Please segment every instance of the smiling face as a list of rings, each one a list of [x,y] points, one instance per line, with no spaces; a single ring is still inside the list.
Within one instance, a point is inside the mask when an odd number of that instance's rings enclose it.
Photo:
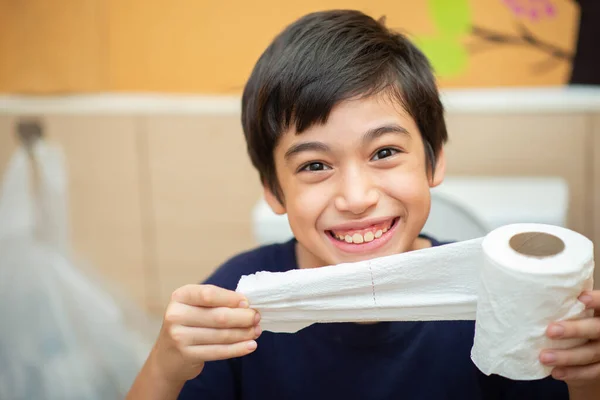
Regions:
[[[344,101],[333,108],[325,125],[316,124],[298,135],[293,128],[283,134],[274,151],[275,166],[284,201],[280,203],[270,190],[265,186],[265,197],[272,209],[279,214],[287,213],[290,226],[298,242],[298,262],[302,269],[364,260],[408,251],[427,246],[418,236],[427,219],[430,208],[430,188],[441,183],[445,172],[445,162],[443,150],[437,157],[434,177],[427,167],[424,144],[415,122],[391,97],[383,94],[371,97]]]

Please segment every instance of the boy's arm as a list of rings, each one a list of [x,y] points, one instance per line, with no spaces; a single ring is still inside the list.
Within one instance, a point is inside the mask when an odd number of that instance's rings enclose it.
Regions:
[[[164,373],[160,371],[160,366],[155,362],[154,350],[150,355],[134,382],[125,400],[177,400],[179,394],[185,383],[185,381],[180,382],[167,379]]]
[[[207,361],[224,360],[244,356],[254,351],[257,346],[255,339],[260,335],[259,321],[260,317],[257,312],[248,308],[248,302],[241,294],[212,285],[187,285],[176,290],[166,311],[159,336],[146,362],[128,393],[127,400],[148,399],[177,399],[187,381],[199,375],[203,370]]]

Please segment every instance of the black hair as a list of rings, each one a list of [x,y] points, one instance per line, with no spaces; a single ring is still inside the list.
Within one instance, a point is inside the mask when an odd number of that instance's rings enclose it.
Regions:
[[[425,55],[405,36],[387,29],[383,22],[355,10],[331,10],[308,14],[289,25],[275,38],[258,60],[244,89],[242,100],[242,124],[249,155],[262,180],[282,202],[282,196],[275,171],[274,150],[280,137],[293,125],[298,135],[315,124],[325,123],[333,107],[342,101],[359,96],[368,96],[388,90],[415,121],[421,133],[425,146],[427,160],[433,174],[436,158],[447,139],[444,112],[431,66]]]

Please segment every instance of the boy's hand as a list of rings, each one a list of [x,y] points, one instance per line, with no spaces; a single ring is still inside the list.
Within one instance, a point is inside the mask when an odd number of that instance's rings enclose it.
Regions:
[[[585,398],[600,398],[600,295],[600,290],[583,293],[578,300],[586,304],[587,308],[595,310],[595,317],[585,318],[580,320],[566,321],[551,324],[546,331],[548,337],[554,339],[582,338],[589,339],[587,343],[574,348],[563,350],[556,350],[548,349],[541,352],[540,360],[543,364],[555,367],[552,372],[553,378],[567,381],[570,391],[585,392]],[[599,397],[586,397],[597,394]]]
[[[156,371],[167,381],[184,382],[197,376],[202,370],[206,361],[234,358],[246,355],[255,350],[257,346],[255,340],[260,334],[259,320],[260,316],[256,311],[249,309],[247,300],[239,293],[210,285],[186,285],[173,292],[171,300],[166,310],[160,334],[151,356]]]

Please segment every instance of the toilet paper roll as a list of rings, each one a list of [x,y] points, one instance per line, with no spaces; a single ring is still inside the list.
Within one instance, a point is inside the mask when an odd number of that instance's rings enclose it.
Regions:
[[[478,368],[487,375],[494,373],[516,380],[526,380],[540,379],[550,375],[552,368],[540,364],[539,357],[541,350],[549,348],[564,349],[583,344],[585,340],[550,340],[545,334],[548,325],[553,321],[582,318],[593,315],[593,310],[585,310],[585,305],[577,299],[583,290],[592,290],[594,265],[592,242],[583,236],[567,229],[543,225],[509,225],[495,230],[486,236],[482,244],[484,259],[480,273],[476,317],[476,330],[471,357]]]
[[[236,290],[246,296],[252,308],[260,312],[262,330],[276,332],[295,332],[314,323],[327,322],[419,321],[446,320],[476,320],[474,343],[471,356],[476,366],[485,374],[498,374],[515,380],[531,380],[549,376],[551,369],[538,362],[539,352],[544,348],[567,348],[583,343],[575,340],[551,341],[545,337],[545,330],[550,322],[585,317],[590,313],[576,297],[593,286],[593,245],[588,239],[577,233],[560,227],[537,224],[516,224],[499,228],[482,238],[364,261],[310,269],[298,269],[280,273],[262,272],[242,277]]]

